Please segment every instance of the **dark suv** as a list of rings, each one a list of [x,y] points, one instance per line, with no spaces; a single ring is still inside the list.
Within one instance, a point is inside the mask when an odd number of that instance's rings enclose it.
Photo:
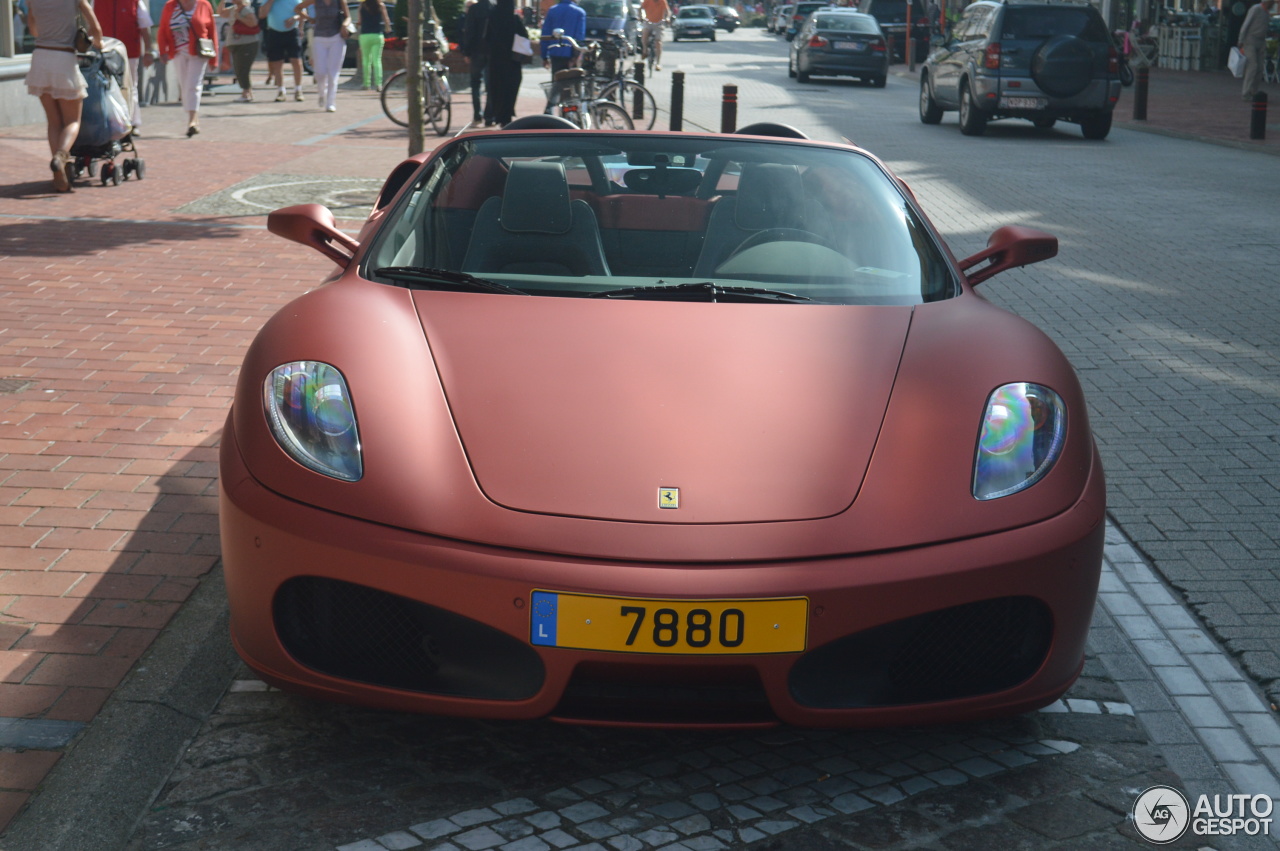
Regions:
[[[893,46],[892,61],[905,61],[907,21],[907,0],[863,0],[857,10],[875,17],[882,31],[890,40]],[[911,0],[912,36],[913,61],[923,60],[928,50],[930,42],[930,23],[925,6],[925,0]]]
[[[969,6],[946,40],[931,51],[922,70],[919,109],[922,123],[937,124],[946,110],[958,109],[961,133],[981,136],[988,121],[1003,118],[1024,118],[1043,128],[1051,128],[1058,119],[1078,123],[1085,138],[1100,140],[1108,135],[1121,86],[1118,54],[1100,12],[1086,3],[1000,2],[981,0]]]

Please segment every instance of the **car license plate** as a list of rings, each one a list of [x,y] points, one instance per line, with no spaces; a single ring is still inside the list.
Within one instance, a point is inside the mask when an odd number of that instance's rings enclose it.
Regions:
[[[707,655],[792,653],[806,650],[808,598],[691,600],[685,599],[643,599],[586,595],[536,590],[532,593],[531,644],[543,646],[632,653]]]
[[[1042,103],[1040,99],[1032,97],[1001,97],[1000,104],[1001,108],[1016,109],[1037,109],[1042,107]]]
[[[866,47],[866,42],[856,42],[838,41],[832,43],[835,50],[847,50],[857,52],[865,51]]]

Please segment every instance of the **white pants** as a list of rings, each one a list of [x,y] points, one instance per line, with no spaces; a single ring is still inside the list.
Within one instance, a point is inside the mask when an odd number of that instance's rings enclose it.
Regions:
[[[318,98],[321,106],[326,108],[335,105],[338,78],[344,61],[346,48],[345,36],[341,33],[328,37],[313,37],[313,68],[318,90]]]
[[[131,122],[134,128],[141,127],[140,95],[138,88],[140,68],[140,57],[133,57],[128,59],[131,76]]]
[[[187,52],[185,48],[181,48],[172,61],[177,75],[182,104],[183,108],[189,112],[195,112],[199,109],[203,85],[203,77],[209,61],[207,58],[193,55]]]

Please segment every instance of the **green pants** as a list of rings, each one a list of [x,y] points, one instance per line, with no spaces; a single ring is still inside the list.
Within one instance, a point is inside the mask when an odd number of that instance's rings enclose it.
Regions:
[[[382,56],[385,38],[382,34],[365,34],[361,33],[359,39],[363,79],[363,83],[366,88],[371,86],[380,88],[383,81]]]

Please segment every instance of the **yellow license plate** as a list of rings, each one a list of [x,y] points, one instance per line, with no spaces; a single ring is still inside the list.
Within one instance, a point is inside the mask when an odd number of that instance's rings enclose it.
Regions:
[[[703,600],[643,599],[585,595],[536,590],[532,593],[531,620],[531,643],[542,646],[635,653],[700,655],[801,653],[806,649],[808,598]]]

